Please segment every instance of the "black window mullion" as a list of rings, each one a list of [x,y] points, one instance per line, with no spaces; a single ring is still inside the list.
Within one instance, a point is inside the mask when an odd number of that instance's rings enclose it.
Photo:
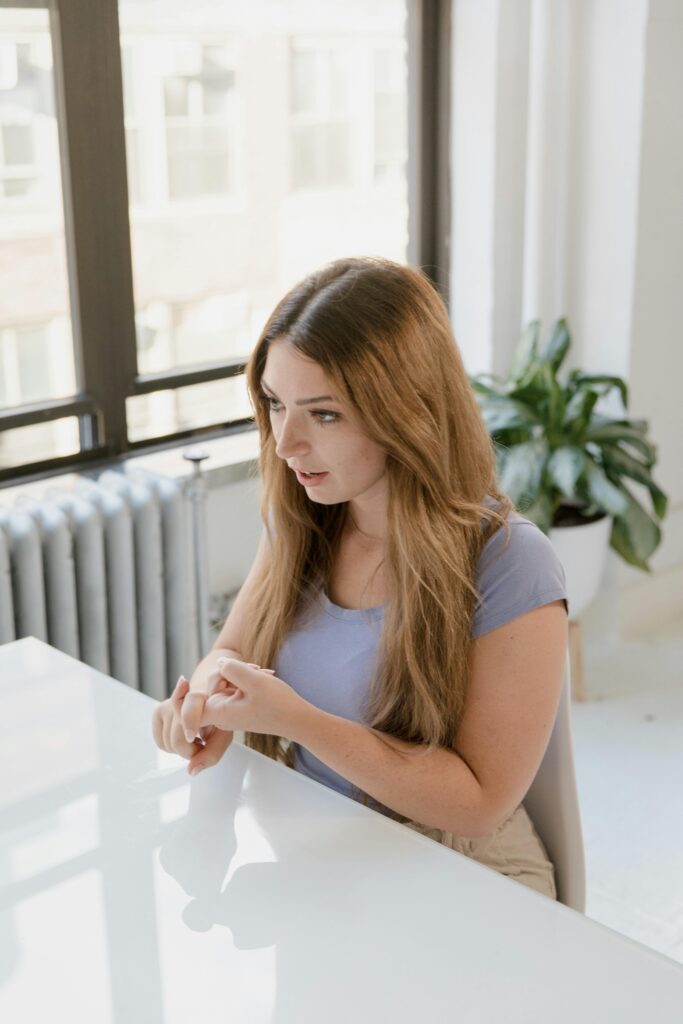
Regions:
[[[120,44],[117,0],[54,0],[50,9],[65,215],[65,227],[78,388],[92,397],[99,415],[82,424],[81,437],[85,445],[102,446],[114,456],[128,450],[125,400],[137,375],[137,363],[125,145]]]
[[[409,222],[408,263],[422,269],[434,282],[445,300],[449,293],[450,259],[450,187],[449,164],[450,136],[450,84],[451,0],[419,0],[408,3],[408,174]]]
[[[14,407],[0,409],[0,430],[20,429],[25,426],[52,421],[70,416],[78,416],[84,418],[88,418],[95,415],[92,400],[86,395],[77,395],[72,398],[50,400]]]
[[[136,378],[133,384],[133,390],[136,395],[153,393],[157,391],[194,385],[200,383],[230,378],[243,373],[246,367],[245,359],[234,359],[215,363],[204,363],[197,366],[180,367],[155,373],[150,373]]]

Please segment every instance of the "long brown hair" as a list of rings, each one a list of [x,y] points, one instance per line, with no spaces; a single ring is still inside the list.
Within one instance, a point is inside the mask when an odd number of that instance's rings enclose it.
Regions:
[[[314,585],[322,579],[326,588],[347,517],[347,502],[328,505],[312,502],[276,450],[261,380],[270,344],[283,339],[301,355],[318,362],[338,394],[358,415],[368,436],[385,449],[388,484],[388,516],[384,563],[387,595],[376,673],[371,681],[364,720],[373,729],[429,748],[453,745],[464,704],[469,675],[472,617],[476,600],[475,571],[482,548],[490,534],[506,523],[513,504],[501,491],[496,477],[494,449],[477,404],[452,332],[446,307],[432,283],[419,271],[379,258],[341,258],[306,277],[283,297],[268,320],[249,359],[245,375],[260,434],[261,515],[271,543],[271,563],[256,588],[241,645],[242,657],[261,665],[272,665],[294,621],[315,599]],[[285,738],[246,733],[246,745],[292,765],[291,745]]]

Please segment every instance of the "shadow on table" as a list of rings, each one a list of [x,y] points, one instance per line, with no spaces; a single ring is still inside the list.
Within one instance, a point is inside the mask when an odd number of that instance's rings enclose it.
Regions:
[[[167,836],[160,851],[162,867],[176,879],[190,898],[182,916],[188,927],[201,932],[216,927],[229,929],[236,949],[253,950],[275,946],[277,959],[276,978],[270,980],[275,992],[271,1021],[301,1019],[303,993],[319,992],[321,999],[335,998],[337,1020],[347,1002],[349,1014],[357,1010],[357,985],[376,985],[376,962],[389,963],[395,958],[398,970],[410,968],[416,942],[405,932],[406,908],[409,902],[412,926],[429,933],[433,912],[419,897],[419,882],[409,898],[399,888],[409,850],[371,815],[359,815],[356,807],[345,810],[345,801],[330,803],[329,796],[316,786],[303,787],[285,771],[250,771],[248,759],[251,753],[235,745],[217,768],[193,780],[189,811]],[[393,911],[376,914],[378,889],[389,890]],[[262,849],[268,859],[252,862],[250,849]],[[235,855],[250,861],[230,868]],[[384,891],[380,903],[388,905]]]

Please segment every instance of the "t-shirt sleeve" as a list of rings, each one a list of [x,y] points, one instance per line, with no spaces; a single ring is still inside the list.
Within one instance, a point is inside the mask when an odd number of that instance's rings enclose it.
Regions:
[[[480,637],[531,610],[561,598],[569,612],[565,575],[561,562],[549,538],[534,524],[528,520],[510,521],[511,535],[506,547],[507,531],[501,528],[487,541],[480,558],[476,576],[476,584],[480,599],[475,606],[471,634],[473,638]]]

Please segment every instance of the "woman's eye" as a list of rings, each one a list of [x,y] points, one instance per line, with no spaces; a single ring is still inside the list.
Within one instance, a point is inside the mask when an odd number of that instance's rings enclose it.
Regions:
[[[311,415],[315,417],[319,425],[327,425],[338,421],[340,417],[338,413],[332,411],[320,410],[311,410]],[[267,403],[271,412],[279,412],[280,410],[274,406],[280,406],[280,402],[270,396],[264,395],[262,397],[263,401]]]
[[[329,411],[320,410],[318,411],[314,411],[312,414],[319,417],[333,417],[330,419],[319,419],[319,424],[324,425],[336,422],[339,418],[339,414]]]

